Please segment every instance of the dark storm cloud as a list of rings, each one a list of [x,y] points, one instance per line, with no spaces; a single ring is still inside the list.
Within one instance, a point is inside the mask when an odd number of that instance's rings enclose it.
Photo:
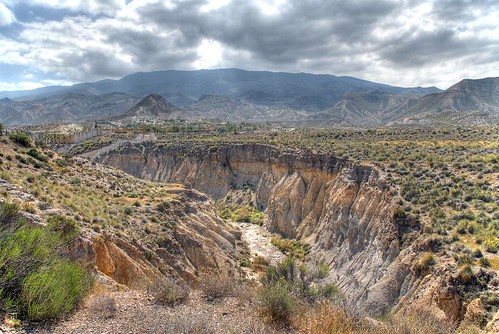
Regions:
[[[167,29],[175,28],[181,31],[189,43],[196,44],[203,38],[210,38],[221,42],[230,47],[251,52],[255,57],[278,63],[292,63],[305,56],[314,57],[323,54],[335,55],[341,53],[341,43],[370,43],[370,33],[377,22],[396,8],[396,4],[389,1],[379,1],[374,4],[355,1],[289,1],[278,15],[266,15],[252,2],[237,0],[218,10],[205,14],[200,12],[199,8],[203,1],[187,1],[179,3],[174,10],[160,4],[149,6],[138,11],[144,21],[162,26]],[[353,51],[349,48],[342,53]]]
[[[110,57],[101,52],[91,51],[87,51],[76,54],[61,54],[61,61],[65,66],[65,71],[69,68],[76,68],[80,69],[85,73],[98,73],[105,77],[115,77],[121,75],[129,66],[121,61],[113,57]]]
[[[439,0],[434,3],[434,8],[433,13],[443,20],[448,21],[461,22],[465,23],[471,18],[475,17],[478,13],[474,12],[482,10],[485,11],[497,10],[498,6],[498,2],[495,0]]]
[[[121,28],[112,28],[107,31],[107,36],[106,41],[112,45],[118,46],[126,54],[133,55],[133,63],[140,64],[144,68],[156,69],[159,64],[173,64],[186,66],[195,61],[197,57],[197,53],[196,49],[197,43],[186,43],[183,34],[173,32],[170,37],[166,39],[151,31],[138,31],[131,28],[119,29]]]
[[[463,0],[440,0],[433,3],[432,10],[422,19],[421,26],[401,33],[397,37],[380,42],[381,49],[379,53],[381,58],[399,66],[410,68],[434,64],[439,62],[455,60],[472,54],[476,56],[485,57],[491,52],[495,53],[499,52],[499,41],[496,36],[481,36],[480,31],[487,30],[487,23],[482,21],[480,29],[472,25],[480,22],[481,17],[497,9],[496,1],[480,0],[467,1]],[[435,25],[432,30],[424,30],[425,25]],[[496,23],[488,24],[489,29],[497,28]]]
[[[380,53],[383,58],[397,64],[407,67],[418,67],[436,61],[443,57],[446,59],[454,58],[463,54],[471,45],[461,43],[456,39],[454,30],[441,30],[440,31],[430,32],[407,33],[394,40],[390,41],[382,50]]]

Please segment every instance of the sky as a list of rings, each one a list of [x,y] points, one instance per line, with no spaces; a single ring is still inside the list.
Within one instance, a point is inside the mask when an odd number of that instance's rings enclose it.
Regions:
[[[0,90],[21,90],[53,85],[67,85],[78,82],[90,82],[106,78],[117,79],[131,73],[161,70],[188,70],[222,68],[237,68],[252,70],[319,73],[352,76],[367,80],[399,86],[435,86],[444,89],[463,79],[499,76],[499,1],[494,0],[265,0],[55,0],[0,0]]]

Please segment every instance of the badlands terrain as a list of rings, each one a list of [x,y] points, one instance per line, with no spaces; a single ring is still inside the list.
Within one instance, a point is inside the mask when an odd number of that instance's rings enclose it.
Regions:
[[[499,333],[499,121],[498,78],[463,80],[443,91],[434,87],[394,87],[346,76],[224,70],[140,72],[118,79],[0,94],[0,307],[3,317],[2,332],[81,333]]]
[[[169,125],[117,130],[76,143],[56,143],[45,138],[36,143],[21,131],[7,134],[0,139],[0,163],[2,238],[1,269],[2,308],[5,318],[3,332],[106,333],[490,333],[498,332],[499,208],[499,129],[495,126],[484,127],[344,129],[295,129],[269,125],[194,123],[171,121]]]

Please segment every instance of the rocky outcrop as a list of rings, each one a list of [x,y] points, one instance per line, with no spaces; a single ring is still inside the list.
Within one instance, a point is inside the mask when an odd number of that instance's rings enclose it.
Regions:
[[[235,270],[236,240],[240,238],[240,232],[235,230],[216,215],[213,204],[205,197],[196,192],[184,191],[199,196],[198,200],[191,203],[190,210],[175,226],[171,233],[156,241],[156,248],[136,239],[104,235],[91,231],[83,231],[82,235],[69,246],[66,253],[69,258],[97,271],[113,279],[116,283],[133,288],[146,288],[150,285],[168,278],[181,279],[188,283],[194,282],[201,273],[213,273],[232,276],[236,274]]]

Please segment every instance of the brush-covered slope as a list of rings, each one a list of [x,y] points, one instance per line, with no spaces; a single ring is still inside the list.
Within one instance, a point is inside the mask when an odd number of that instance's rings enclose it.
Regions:
[[[115,93],[102,95],[87,95],[70,93],[25,101],[15,101],[7,99],[3,99],[0,103],[0,122],[9,125],[22,125],[41,124],[55,122],[70,122],[101,119],[120,114],[126,111],[138,101],[138,98],[119,93]]]
[[[480,124],[493,124],[499,122],[499,78],[486,78],[474,80],[466,79],[454,85],[443,92],[428,95],[420,98],[417,102],[403,108],[399,108],[392,117],[393,124],[422,124],[435,123],[467,125]]]
[[[114,285],[124,285],[134,288],[147,288],[150,284],[171,279],[191,283],[203,272],[234,274],[236,250],[235,243],[240,234],[217,216],[213,203],[203,194],[180,185],[160,184],[138,179],[113,168],[94,164],[81,158],[66,159],[50,151],[34,147],[29,148],[12,142],[4,137],[0,143],[0,201],[18,201],[24,210],[29,212],[28,219],[35,224],[43,224],[55,214],[62,215],[75,221],[80,232],[78,237],[66,251],[66,256],[82,264],[96,275],[99,282]]]

